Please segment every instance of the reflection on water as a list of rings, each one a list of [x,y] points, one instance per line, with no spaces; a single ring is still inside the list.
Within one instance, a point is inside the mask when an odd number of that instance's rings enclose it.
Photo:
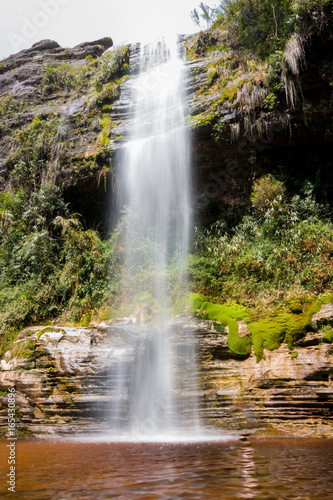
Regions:
[[[213,499],[234,500],[238,499],[273,500],[282,499],[305,500],[333,500],[333,440],[261,440],[242,445],[237,442],[181,443],[131,443],[48,441],[22,441],[17,443],[17,488],[14,497],[18,499],[77,499],[142,499],[146,500],[165,499],[171,500],[184,499]],[[0,441],[1,498],[9,498],[14,494],[6,491],[5,478],[8,471],[6,441]]]

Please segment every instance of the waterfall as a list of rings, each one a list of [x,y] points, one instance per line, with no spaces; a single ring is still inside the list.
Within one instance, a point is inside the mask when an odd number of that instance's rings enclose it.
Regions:
[[[120,184],[123,189],[121,203],[127,207],[125,218],[126,234],[126,271],[124,293],[128,297],[134,296],[139,290],[151,301],[147,307],[152,317],[151,324],[126,327],[126,340],[119,350],[114,375],[116,381],[113,393],[112,414],[112,429],[114,433],[141,436],[173,435],[195,432],[199,427],[197,415],[195,353],[192,333],[187,329],[170,322],[170,278],[167,273],[171,265],[179,288],[186,292],[186,261],[188,252],[191,222],[189,139],[185,124],[185,100],[184,83],[186,76],[185,66],[180,56],[181,45],[168,45],[164,40],[141,47],[137,56],[138,74],[129,80],[133,103],[132,119],[121,161]]]

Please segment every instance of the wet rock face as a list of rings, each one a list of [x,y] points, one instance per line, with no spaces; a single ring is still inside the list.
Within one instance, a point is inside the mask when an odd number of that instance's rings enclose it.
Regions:
[[[31,128],[36,121],[43,120],[48,123],[57,122],[57,133],[54,146],[51,151],[43,151],[48,158],[43,159],[54,183],[62,187],[64,191],[65,201],[71,203],[71,211],[81,213],[89,227],[100,227],[102,231],[108,232],[106,217],[108,199],[112,198],[109,165],[109,159],[118,145],[117,139],[122,133],[121,118],[113,113],[108,147],[102,148],[99,143],[100,123],[104,115],[94,108],[95,116],[90,116],[89,102],[94,96],[94,79],[100,68],[98,59],[113,43],[111,38],[106,37],[95,41],[80,44],[73,48],[61,48],[57,42],[50,40],[44,40],[35,44],[31,48],[10,56],[0,62],[0,113],[1,117],[0,134],[0,190],[6,189],[15,184],[15,165],[17,164],[18,134]],[[65,80],[58,82],[62,71],[69,76],[69,86]],[[97,63],[89,65],[93,60]]]
[[[323,343],[323,332],[318,330],[307,335],[292,352],[285,343],[275,351],[265,351],[265,358],[257,363],[253,354],[246,360],[237,360],[232,354],[227,345],[226,336],[219,334],[209,322],[203,322],[197,326],[198,349],[200,361],[201,405],[202,416],[204,420],[225,429],[245,429],[264,435],[333,437],[333,344]]]
[[[175,321],[175,326],[184,333],[194,330],[198,361],[200,415],[202,422],[229,431],[241,431],[266,435],[333,437],[333,344],[323,342],[323,331],[311,332],[311,341],[305,339],[291,352],[285,343],[276,351],[265,351],[265,357],[258,364],[253,353],[247,360],[241,360],[231,352],[228,346],[226,333],[210,321],[200,321],[185,318]],[[0,386],[0,422],[2,430],[7,428],[7,396],[9,388],[15,386],[17,395],[18,429],[34,435],[69,435],[110,431],[111,413],[111,404],[115,397],[115,380],[119,358],[129,339],[133,340],[137,326],[124,324],[98,328],[38,327],[23,331],[1,361]],[[328,313],[325,308],[319,315]]]
[[[110,357],[111,351],[108,347],[109,336],[96,329],[43,327],[23,331],[13,345],[12,349],[6,353],[1,362],[0,383],[2,394],[6,393],[10,387],[15,387],[17,396],[16,401],[18,410],[17,427],[24,433],[36,435],[59,435],[98,431],[106,427],[108,416],[108,398]],[[0,425],[5,430],[7,421],[6,406],[6,396],[1,397]]]
[[[190,77],[188,85],[188,113],[193,135],[192,146],[193,169],[195,178],[195,193],[194,206],[197,218],[204,224],[208,224],[227,212],[231,212],[248,204],[251,190],[251,178],[282,170],[288,182],[288,188],[292,191],[297,184],[307,179],[315,183],[315,172],[320,172],[321,184],[316,191],[317,199],[321,203],[333,202],[333,177],[331,153],[333,132],[332,127],[332,107],[330,103],[332,94],[332,65],[331,61],[332,39],[308,49],[306,67],[302,70],[298,83],[302,89],[304,100],[295,110],[286,105],[272,110],[265,116],[266,128],[251,137],[242,130],[242,110],[236,106],[236,99],[230,101],[222,98],[221,88],[209,83],[209,75],[212,67],[219,67],[219,56],[213,55],[188,62]],[[188,39],[187,44],[191,56],[191,45],[203,41],[203,51],[197,46],[195,52],[197,56],[204,55],[206,46],[214,45],[214,40],[205,40],[203,33],[199,38],[193,37]],[[230,124],[241,131],[240,135],[232,136],[229,129]],[[213,32],[206,36],[214,36]],[[246,82],[247,75],[243,75]],[[237,54],[232,55],[237,59]]]

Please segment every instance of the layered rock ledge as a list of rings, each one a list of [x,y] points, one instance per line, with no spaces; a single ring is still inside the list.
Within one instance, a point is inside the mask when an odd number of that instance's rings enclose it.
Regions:
[[[333,437],[333,349],[331,343],[323,343],[320,330],[309,334],[302,340],[296,350],[290,351],[285,343],[276,351],[265,351],[265,357],[258,364],[253,354],[245,360],[241,360],[230,351],[225,335],[216,329],[213,322],[179,318],[174,320],[175,329],[194,332],[198,358],[198,366],[200,416],[203,423],[219,428],[219,432],[243,432],[266,436]],[[0,424],[2,429],[7,430],[7,394],[10,387],[16,387],[17,422],[18,430],[24,434],[38,436],[56,436],[106,432],[110,431],[110,419],[111,403],[115,396],[114,389],[117,370],[117,358],[124,347],[127,337],[132,335],[127,325],[115,325],[91,328],[51,327],[38,327],[23,330],[1,362],[0,386],[1,396]],[[319,325],[332,320],[327,304],[315,319]]]

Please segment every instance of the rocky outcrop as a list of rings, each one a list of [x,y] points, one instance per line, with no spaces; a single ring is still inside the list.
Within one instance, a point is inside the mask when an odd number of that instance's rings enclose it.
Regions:
[[[221,215],[229,212],[229,218],[240,208],[248,204],[251,188],[251,178],[269,173],[283,175],[291,192],[307,179],[316,185],[317,200],[324,203],[332,202],[333,192],[332,162],[330,153],[333,138],[332,121],[332,64],[331,59],[332,39],[316,40],[307,48],[305,60],[296,85],[302,95],[302,101],[295,107],[287,105],[284,94],[271,98],[281,101],[277,106],[260,105],[261,94],[265,95],[264,87],[267,83],[267,69],[259,60],[254,73],[251,68],[244,69],[238,52],[224,49],[207,51],[209,47],[213,48],[223,41],[223,33],[205,32],[187,38],[187,50],[192,60],[187,63],[193,80],[188,86],[189,106],[189,123],[192,129],[192,154],[196,185],[195,205],[197,216],[205,225]],[[234,73],[235,78],[228,77]],[[221,85],[220,80],[227,82]]]
[[[187,332],[194,331],[199,365],[198,371],[200,416],[203,423],[219,428],[224,432],[237,431],[262,435],[333,437],[333,349],[331,343],[323,341],[323,332],[319,329],[300,341],[299,345],[291,352],[285,343],[276,351],[265,351],[265,357],[258,364],[253,354],[246,359],[240,359],[230,351],[224,329],[219,328],[216,322],[192,320],[184,317],[173,320],[174,329],[182,334],[176,339],[175,352],[179,354],[179,338],[190,338]],[[43,327],[24,329],[1,361],[0,385],[1,397],[0,424],[2,429],[6,429],[7,419],[7,400],[8,388],[15,386],[17,394],[17,425],[21,432],[40,436],[108,432],[110,428],[112,402],[117,396],[114,390],[116,384],[118,359],[128,342],[140,332],[140,327],[129,320],[117,324],[93,328]],[[327,307],[323,306],[320,317],[327,317]],[[328,321],[333,324],[332,313]]]
[[[110,417],[110,393],[112,370],[116,363],[115,355],[117,350],[117,345],[121,340],[121,331],[115,327],[111,330],[100,328],[96,329],[86,328],[49,327],[24,330],[1,361],[0,383],[2,394],[6,393],[9,387],[15,387],[17,411],[16,420],[19,433],[38,435],[52,435],[77,434],[107,430]],[[6,405],[7,399],[3,394],[1,398],[2,406],[0,414],[0,424],[2,429],[6,429],[7,419]]]
[[[67,62],[74,64],[82,64],[88,55],[95,58],[102,55],[109,48],[114,44],[111,38],[107,37],[96,41],[83,43],[78,45],[73,48],[62,48],[56,41],[48,40],[43,40],[34,44],[30,49],[24,50],[1,61],[0,72],[0,95],[9,92],[17,99],[28,99],[38,103],[41,97],[42,89],[40,86],[42,79],[42,70],[49,61],[56,65],[60,63]]]
[[[215,331],[214,327],[203,322],[197,329],[200,358],[200,378],[202,391],[201,410],[204,420],[227,430],[243,429],[262,435],[268,435],[308,437],[333,437],[333,352],[332,345],[323,343],[321,333],[312,345],[305,347],[298,347],[292,352],[285,343],[276,351],[265,351],[265,358],[258,363],[252,354],[247,360],[238,360],[231,352],[227,344],[226,337]]]
[[[80,44],[73,48],[61,48],[57,42],[50,40],[44,40],[33,45],[30,49],[24,50],[5,59],[0,64],[0,189],[17,188],[18,182],[17,165],[25,163],[27,171],[33,164],[26,154],[22,156],[22,135],[27,142],[31,133],[31,140],[43,144],[38,160],[43,166],[43,178],[62,186],[66,201],[71,204],[71,210],[82,214],[88,227],[98,227],[107,231],[108,224],[105,220],[107,200],[112,198],[111,187],[111,157],[121,142],[123,131],[122,123],[123,117],[116,105],[114,112],[109,105],[106,110],[98,103],[99,95],[95,87],[95,81],[101,70],[101,55],[113,45],[112,39],[107,37],[99,40]],[[44,127],[37,128],[40,122],[45,123],[52,141],[47,137],[40,138]],[[108,123],[103,123],[104,116],[108,116]],[[105,137],[101,138],[104,126]]]

